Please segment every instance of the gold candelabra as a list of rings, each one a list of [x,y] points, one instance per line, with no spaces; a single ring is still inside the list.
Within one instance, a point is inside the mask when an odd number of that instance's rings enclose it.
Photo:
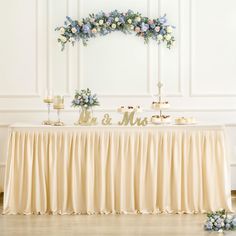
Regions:
[[[47,91],[43,100],[44,103],[47,104],[47,120],[43,121],[43,123],[41,124],[46,125],[52,125],[53,123],[50,118],[51,109],[51,105],[53,102],[53,96],[51,91],[47,92],[49,91]]]
[[[53,125],[58,126],[64,126],[64,122],[61,121],[60,114],[62,109],[64,109],[64,96],[62,96],[56,95],[58,96],[54,96],[53,103],[53,107],[56,111],[57,109],[57,118],[58,118],[56,122],[53,123]]]

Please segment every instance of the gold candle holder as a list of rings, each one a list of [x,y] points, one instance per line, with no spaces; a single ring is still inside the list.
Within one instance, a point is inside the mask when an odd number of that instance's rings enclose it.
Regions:
[[[55,121],[53,125],[56,126],[64,126],[64,122],[61,121],[60,117],[60,113],[63,108],[64,110],[64,96],[61,96],[57,95],[59,96],[54,96],[53,103],[53,107],[56,111],[57,109],[57,116],[58,120],[56,122]]]
[[[47,120],[43,121],[42,124],[45,125],[52,125],[53,123],[50,118],[51,106],[51,105],[53,102],[53,97],[51,91],[50,92],[46,92],[45,96],[43,100],[43,102],[47,104],[47,116],[48,116]]]

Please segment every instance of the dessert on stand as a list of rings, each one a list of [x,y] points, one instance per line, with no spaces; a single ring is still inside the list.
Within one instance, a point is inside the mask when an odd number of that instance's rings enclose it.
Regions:
[[[142,110],[140,106],[130,106],[124,107],[126,106],[122,106],[120,107],[116,110],[120,113],[123,113],[128,112],[129,113],[134,112],[138,112],[138,113],[142,112]]]
[[[180,125],[187,125],[196,124],[196,119],[193,117],[179,117],[175,119],[175,124]]]
[[[158,101],[153,101],[152,104],[152,109],[160,111],[158,115],[153,115],[151,118],[151,123],[156,124],[167,124],[171,122],[171,117],[169,115],[165,115],[163,114],[163,110],[166,110],[170,108],[170,105],[168,101],[163,101],[162,93],[161,90],[163,86],[164,85],[160,82],[158,82]]]

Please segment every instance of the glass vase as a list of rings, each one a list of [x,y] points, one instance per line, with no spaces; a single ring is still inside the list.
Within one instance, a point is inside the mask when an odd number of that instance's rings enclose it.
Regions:
[[[91,122],[93,118],[93,111],[91,107],[81,107],[80,110],[79,119],[77,123],[75,124],[80,125],[91,125]]]

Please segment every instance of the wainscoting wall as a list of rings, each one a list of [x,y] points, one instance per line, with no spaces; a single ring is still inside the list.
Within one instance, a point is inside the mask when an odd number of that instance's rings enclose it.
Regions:
[[[235,26],[236,16],[236,0],[110,0],[108,5],[106,0],[20,0],[1,0],[0,5],[0,21],[2,35],[0,46],[0,124],[10,124],[16,122],[41,122],[46,116],[46,108],[42,101],[45,91],[47,87],[53,88],[55,94],[62,94],[66,96],[66,108],[61,117],[68,123],[73,123],[79,115],[69,105],[75,89],[79,89],[89,87],[98,94],[102,105],[94,112],[100,119],[106,111],[113,116],[115,121],[120,118],[115,109],[121,105],[141,105],[145,110],[144,115],[152,115],[150,105],[157,91],[156,85],[159,80],[164,83],[164,94],[171,104],[170,115],[174,116],[195,116],[201,123],[222,123],[227,124],[233,153],[231,163],[234,182],[234,189],[236,189],[236,141],[234,133],[236,133],[236,61],[234,53],[236,49],[236,30]],[[58,33],[54,31],[55,27],[63,24],[66,15],[76,18],[85,17],[90,13],[95,13],[101,10],[110,11],[116,9],[124,11],[130,9],[140,12],[147,16],[154,17],[166,14],[170,24],[175,25],[176,46],[170,50],[166,49],[164,45],[157,46],[155,42],[145,45],[143,40],[132,35],[124,35],[118,32],[104,37],[90,40],[87,47],[77,43],[75,47],[69,46],[61,53],[57,40]],[[1,150],[0,164],[0,168],[4,168],[3,150]],[[0,137],[6,137],[6,128],[0,128]],[[0,138],[0,147],[5,147],[5,138]]]

